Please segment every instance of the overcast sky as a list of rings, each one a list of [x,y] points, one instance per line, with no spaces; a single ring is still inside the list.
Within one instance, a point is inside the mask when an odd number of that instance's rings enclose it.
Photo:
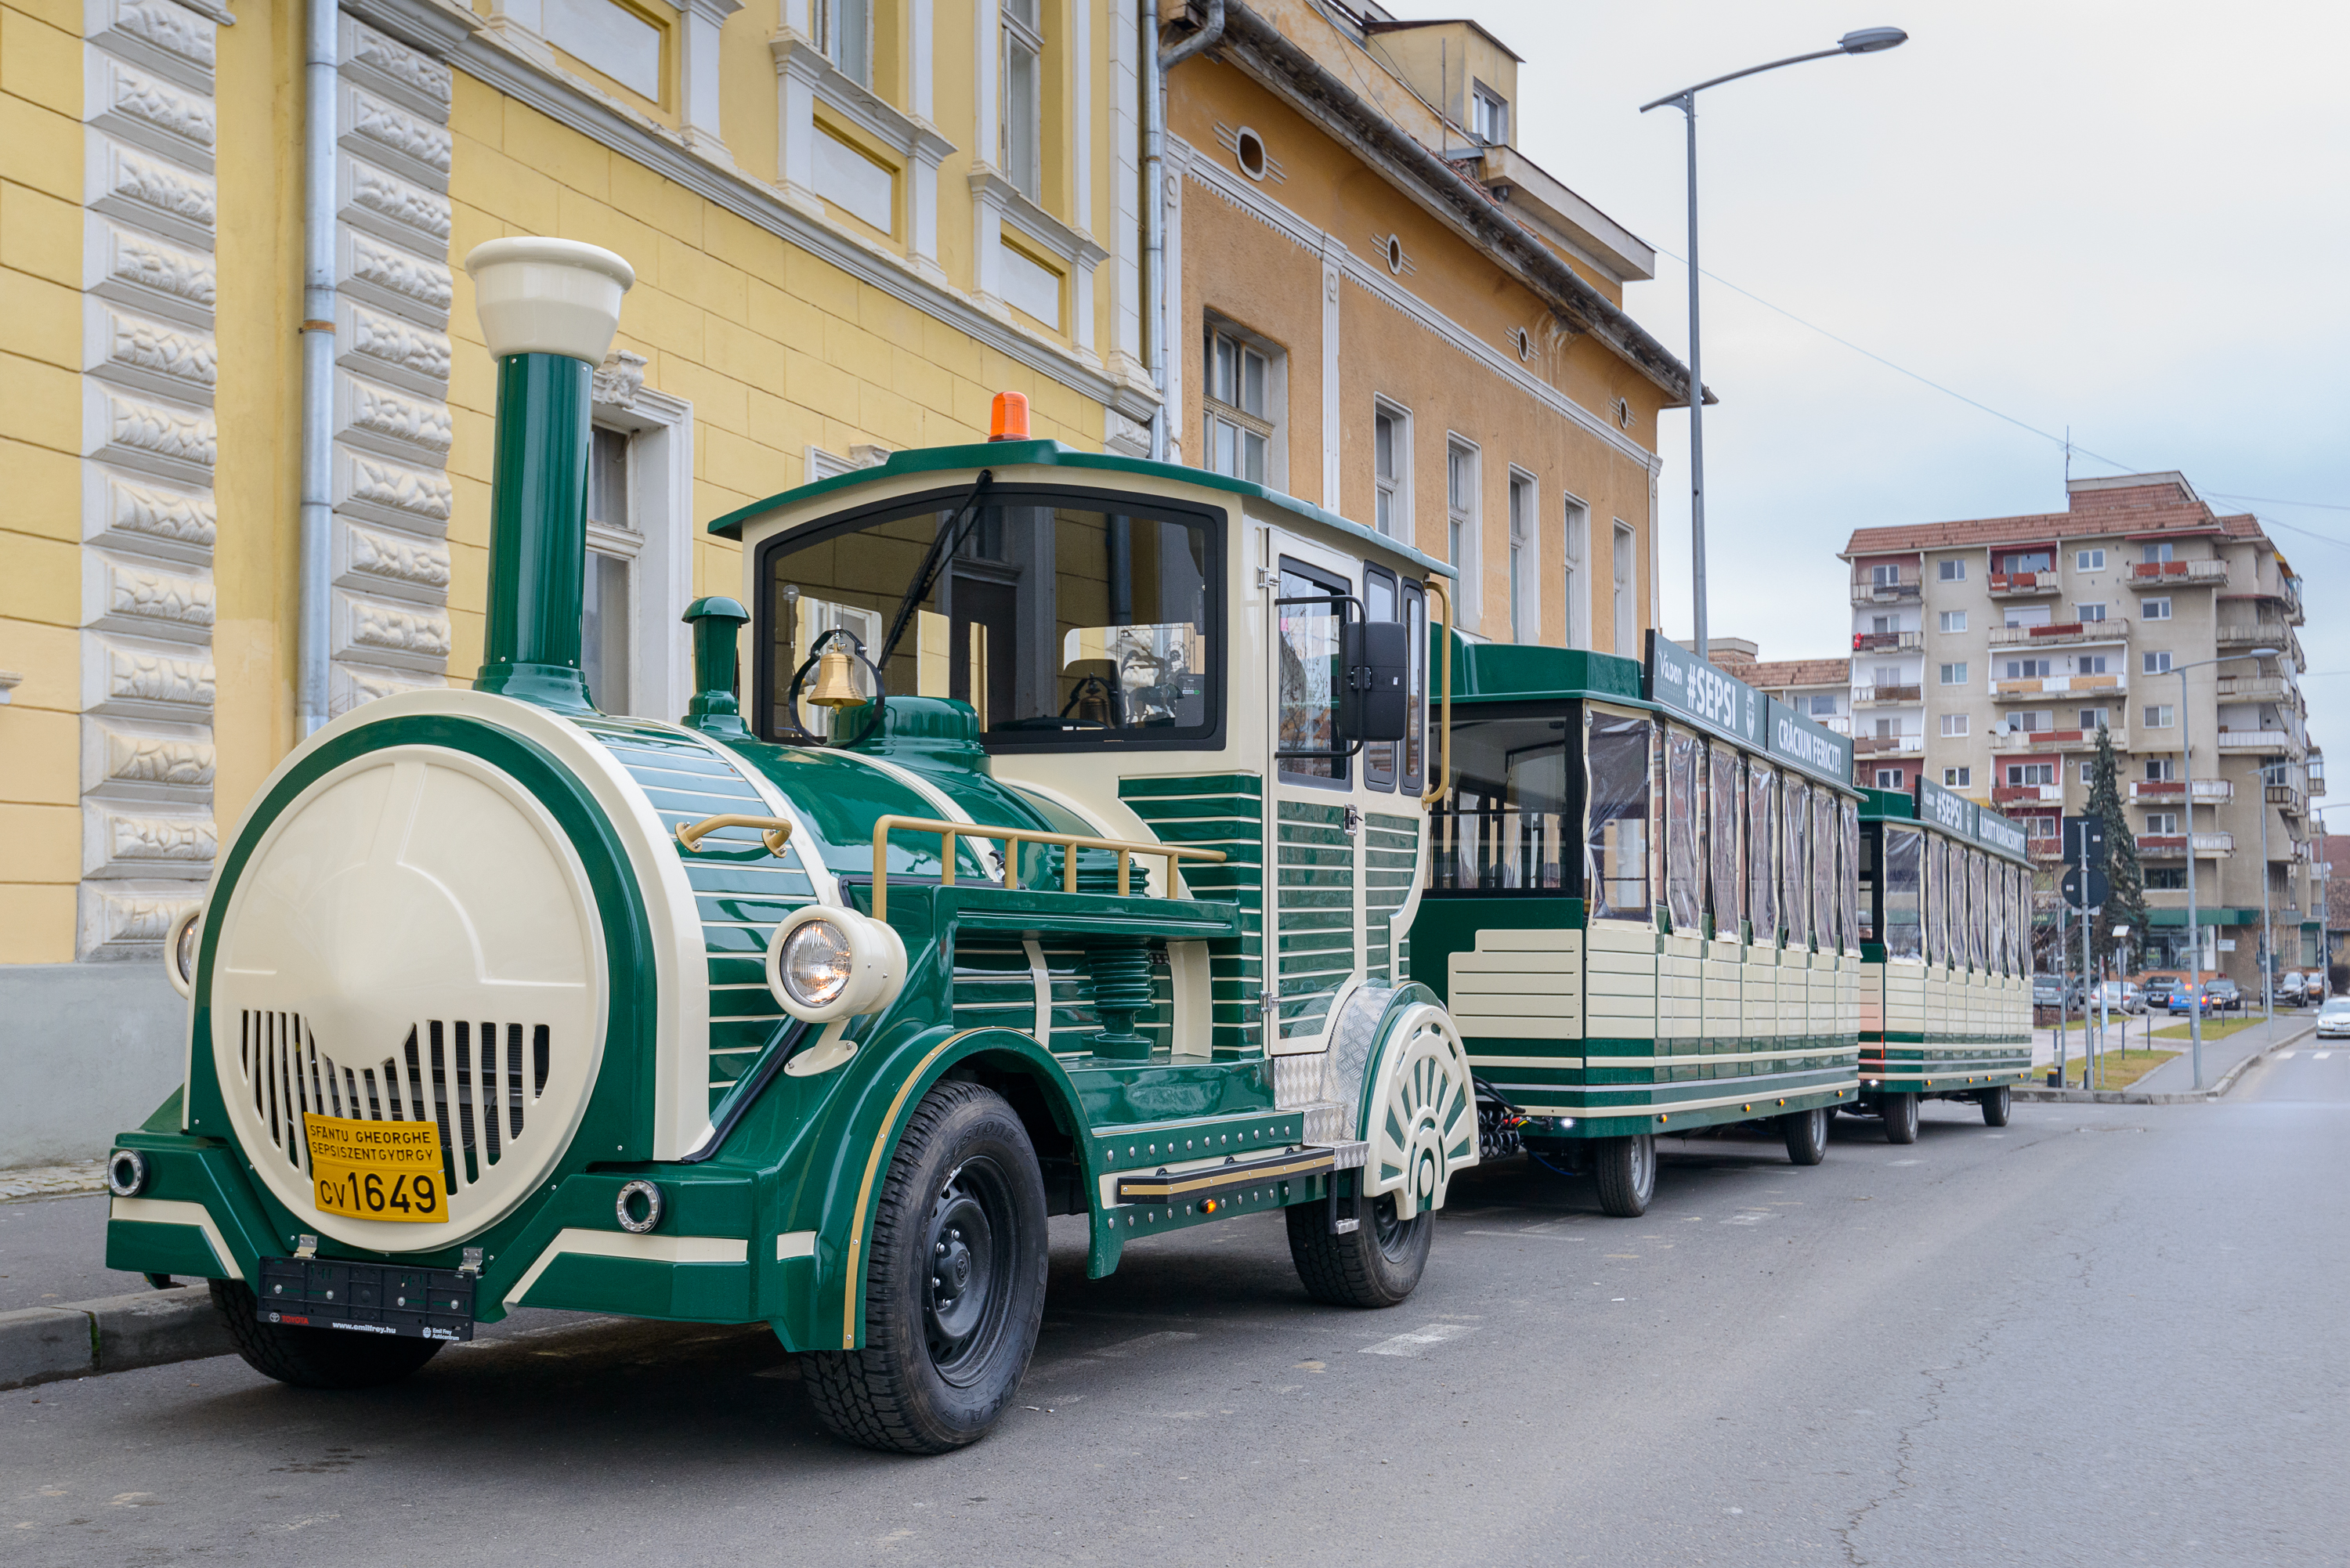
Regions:
[[[2350,542],[2350,511],[2230,501],[2234,494],[2349,506],[2350,90],[2350,5],[2035,0],[1670,0],[1630,6],[1571,0],[1387,0],[1399,16],[1472,16],[1521,56],[1519,146],[1534,160],[1663,252],[1685,252],[1684,131],[1677,110],[1636,111],[1641,102],[1715,75],[1823,47],[1856,26],[1900,26],[1911,40],[1890,53],[1814,61],[1711,90],[1699,99],[1702,263],[1707,382],[1721,400],[1707,412],[1711,632],[1756,639],[1765,659],[1842,652],[1851,620],[1839,548],[1854,527],[2063,510],[2063,448],[1903,377],[1733,292],[1734,286],[2039,430],[2074,434],[2075,476],[2176,468],[2216,506]],[[2350,792],[2350,617],[2340,613],[2350,546],[2272,527],[2305,584],[2312,725]],[[1666,630],[1690,633],[1687,414],[1665,416],[1660,553]],[[1629,290],[1632,314],[1678,353],[1687,348],[1686,273],[1661,253],[1656,280]]]

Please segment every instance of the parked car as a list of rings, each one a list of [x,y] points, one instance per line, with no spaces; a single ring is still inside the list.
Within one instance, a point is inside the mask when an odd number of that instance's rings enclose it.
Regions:
[[[2137,1014],[2145,1012],[2147,1003],[2138,985],[2124,981],[2108,981],[2100,983],[2090,994],[2090,1005],[2094,1008],[2101,1007],[2116,1013]]]
[[[2153,974],[2147,977],[2144,983],[2143,993],[2149,1006],[2164,1008],[2168,1007],[2178,988],[2181,982],[2181,977],[2166,974]]]
[[[2305,1005],[2309,1000],[2309,977],[2301,971],[2287,971],[2275,981],[2274,999],[2279,1005],[2295,1007]]]
[[[2199,987],[2181,982],[2173,988],[2167,1010],[2169,1013],[2183,1016],[2199,1010],[2203,1016],[2210,1016],[2215,1010],[2216,1002],[2208,986]]]
[[[2219,977],[2206,982],[2206,988],[2211,996],[2213,1008],[2218,1011],[2242,1012],[2247,998],[2233,980],[2224,977]]]
[[[2038,975],[2033,978],[2033,1001],[2034,1007],[2060,1008],[2064,1013],[2078,1014],[2083,1008],[2083,992],[2077,981],[2062,981],[2054,975]]]
[[[2321,1038],[2350,1036],[2350,995],[2327,1000],[2321,1004],[2317,1014],[2316,1033]]]

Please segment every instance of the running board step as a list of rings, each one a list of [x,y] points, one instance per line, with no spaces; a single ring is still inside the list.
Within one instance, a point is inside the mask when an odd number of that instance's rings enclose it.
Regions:
[[[1216,1198],[1249,1189],[1269,1180],[1298,1179],[1329,1173],[1338,1167],[1336,1149],[1324,1147],[1290,1149],[1275,1155],[1244,1160],[1232,1156],[1219,1165],[1118,1178],[1115,1193],[1119,1203],[1171,1204]]]

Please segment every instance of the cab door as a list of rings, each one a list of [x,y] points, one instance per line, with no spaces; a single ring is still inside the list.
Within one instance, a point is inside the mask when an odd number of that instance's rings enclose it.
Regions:
[[[1265,988],[1272,999],[1267,1052],[1277,1055],[1324,1050],[1343,996],[1364,977],[1363,750],[1339,735],[1340,629],[1345,621],[1363,619],[1359,561],[1277,528],[1269,528],[1259,581],[1265,586],[1271,668],[1264,672],[1272,732],[1266,828],[1269,878],[1265,933]]]

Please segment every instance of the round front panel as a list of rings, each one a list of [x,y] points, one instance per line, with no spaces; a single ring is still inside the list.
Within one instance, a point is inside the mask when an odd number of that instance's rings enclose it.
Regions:
[[[456,750],[419,744],[372,752],[317,779],[270,826],[242,872],[221,925],[210,992],[215,1066],[238,1138],[270,1189],[306,1228],[369,1249],[403,1251],[443,1248],[485,1229],[536,1187],[567,1147],[596,1079],[605,1022],[604,952],[596,906],[577,853],[546,810],[506,774]],[[309,1117],[392,1126],[322,1127],[315,1143]],[[442,1155],[437,1182],[421,1168],[435,1137]],[[421,1174],[429,1191],[400,1184]]]

